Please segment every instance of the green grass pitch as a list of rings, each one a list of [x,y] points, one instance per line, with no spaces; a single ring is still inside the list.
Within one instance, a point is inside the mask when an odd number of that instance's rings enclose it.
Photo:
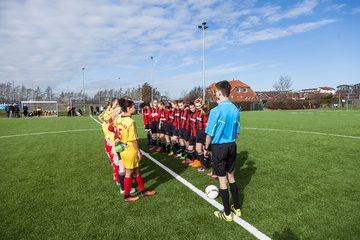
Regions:
[[[159,192],[156,196],[143,198],[134,203],[124,203],[112,179],[112,170],[103,149],[103,135],[99,124],[90,118],[62,118],[0,119],[0,239],[255,239],[252,235],[235,223],[222,222],[213,215],[215,208],[145,157],[140,163],[146,186]],[[360,111],[307,110],[301,111],[241,112],[241,133],[238,141],[238,157],[235,175],[239,186],[243,214],[242,218],[273,239],[360,239]],[[181,164],[178,160],[156,153],[151,155],[203,191],[208,184],[217,185],[217,181]],[[140,116],[135,116],[142,148],[147,152],[145,135]],[[320,135],[315,133],[326,133],[335,135]],[[35,136],[29,133],[44,133]]]

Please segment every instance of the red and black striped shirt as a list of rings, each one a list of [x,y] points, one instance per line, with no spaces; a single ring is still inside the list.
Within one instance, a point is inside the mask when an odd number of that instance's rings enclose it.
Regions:
[[[166,122],[167,121],[169,117],[169,113],[167,109],[160,109],[159,107],[158,114],[158,121],[161,120],[162,122]]]
[[[193,111],[195,112],[190,112],[190,126],[191,136],[197,137],[196,136],[196,126],[197,116],[199,112],[198,111],[198,110]]]
[[[189,130],[190,120],[190,116],[189,112],[191,112],[187,109],[183,109],[185,110],[181,111],[181,129],[184,129]]]
[[[172,125],[174,120],[175,109],[168,110],[169,114],[168,115],[169,117],[167,121],[168,124]]]
[[[174,111],[174,115],[173,126],[176,128],[174,129],[178,129],[179,131],[180,127],[180,111],[179,109],[175,109]]]
[[[158,120],[158,109],[157,107],[155,108],[151,108],[150,119],[150,123],[155,122],[153,121],[157,122]]]
[[[206,125],[208,120],[208,116],[205,115],[203,111],[199,111],[199,112],[196,118],[197,118],[196,125],[196,129],[199,130],[204,130],[206,129]]]
[[[145,106],[143,109],[142,116],[143,114],[143,120],[144,126],[150,124],[151,110],[149,106]]]

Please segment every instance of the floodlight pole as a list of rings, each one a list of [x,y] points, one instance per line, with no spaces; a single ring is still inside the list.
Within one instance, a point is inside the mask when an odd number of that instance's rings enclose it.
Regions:
[[[84,79],[84,73],[85,67],[83,66],[80,68],[82,69],[83,77],[83,115],[85,112],[85,94]]]
[[[150,58],[152,62],[151,78],[151,85],[152,83],[151,90],[151,102],[153,102],[154,88],[153,83],[154,85],[153,81],[153,77],[154,65],[154,58],[152,55]]]
[[[205,70],[205,31],[208,27],[206,22],[202,22],[202,24],[197,27],[201,30],[202,30],[203,38],[203,42],[202,61],[202,69],[203,91],[203,101],[205,101]]]

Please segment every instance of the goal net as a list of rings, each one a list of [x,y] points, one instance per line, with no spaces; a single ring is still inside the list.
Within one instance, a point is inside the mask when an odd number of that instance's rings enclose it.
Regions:
[[[59,116],[58,115],[58,105],[57,101],[21,101],[21,111],[24,112],[24,107],[27,108],[27,113],[26,115],[30,117],[33,116],[55,117]]]

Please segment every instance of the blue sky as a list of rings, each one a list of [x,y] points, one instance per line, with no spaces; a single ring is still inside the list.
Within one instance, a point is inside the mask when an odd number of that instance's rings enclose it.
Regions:
[[[206,21],[209,27],[205,33],[205,79],[207,84],[221,80],[238,79],[248,84],[256,91],[273,90],[273,84],[283,75],[291,77],[293,90],[323,86],[335,87],[341,84],[360,83],[360,1],[320,0],[288,1],[272,1],[236,0],[232,1],[204,0],[127,0],[120,1],[110,0],[60,0],[56,1],[40,0],[1,0],[0,5],[0,82],[15,82],[15,85],[23,84],[28,87],[39,86],[43,88],[50,85],[56,92],[65,91],[80,91],[82,87],[82,73],[81,66],[85,66],[85,91],[90,95],[101,89],[134,87],[152,81],[151,73],[153,68],[153,85],[174,99],[196,86],[202,85],[202,33],[197,27],[202,21]],[[152,63],[150,56],[154,56],[154,67]]]

